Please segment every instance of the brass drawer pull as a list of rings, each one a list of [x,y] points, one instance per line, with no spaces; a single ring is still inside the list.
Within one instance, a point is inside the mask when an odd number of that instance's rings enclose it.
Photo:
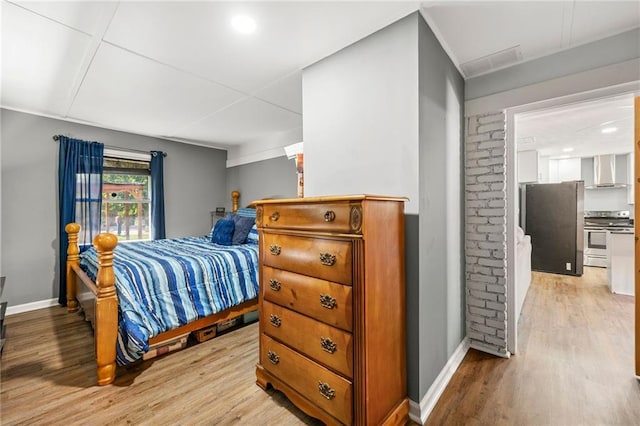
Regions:
[[[327,338],[321,337],[320,340],[322,349],[326,352],[333,354],[337,349],[337,345],[329,338]]]
[[[279,291],[281,288],[281,283],[278,281],[274,279],[270,279],[269,285],[272,291]]]
[[[282,321],[281,320],[277,315],[271,314],[270,317],[270,321],[271,325],[277,328],[281,326]]]
[[[324,217],[325,222],[332,222],[334,221],[336,216],[334,211],[333,211],[330,210],[325,212]]]
[[[320,253],[320,262],[324,265],[328,266],[332,266],[334,265],[336,260],[336,256],[329,253]]]
[[[278,221],[278,220],[280,216],[278,211],[276,211],[271,214],[270,219],[275,222]]]
[[[276,353],[272,351],[268,351],[267,356],[269,360],[272,364],[277,365],[279,362],[279,357]]]
[[[336,307],[337,303],[336,299],[329,295],[324,294],[320,294],[320,302],[321,306],[328,309],[332,309]]]
[[[335,390],[331,388],[329,384],[324,382],[319,382],[318,387],[321,395],[328,400],[334,399],[335,395]]]
[[[275,244],[271,244],[269,248],[271,254],[275,256],[276,256],[280,255],[281,251],[281,247]]]

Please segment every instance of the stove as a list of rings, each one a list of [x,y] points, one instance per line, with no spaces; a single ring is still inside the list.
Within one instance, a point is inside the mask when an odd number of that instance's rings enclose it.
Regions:
[[[633,219],[630,219],[630,211],[584,211],[584,265],[588,266],[607,267],[607,233],[613,231],[620,231],[633,232]]]
[[[584,225],[585,229],[604,229],[611,228],[615,229],[624,228],[633,228],[633,219],[630,218],[630,211],[585,211],[584,216]]]

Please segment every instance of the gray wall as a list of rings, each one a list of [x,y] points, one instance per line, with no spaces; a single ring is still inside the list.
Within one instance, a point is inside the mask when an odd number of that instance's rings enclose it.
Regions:
[[[465,335],[464,326],[464,294],[463,290],[461,153],[464,82],[419,14],[415,13],[303,70],[303,127],[305,146],[305,182],[308,196],[365,193],[410,196],[410,201],[406,204],[407,348],[408,395],[414,401],[420,401]]]
[[[469,100],[544,81],[609,65],[620,63],[640,57],[640,27],[627,32],[563,51],[488,74],[466,80],[465,99]]]
[[[165,140],[98,128],[2,109],[1,124],[1,177],[2,200],[1,233],[2,271],[7,277],[4,298],[12,305],[56,298],[58,294],[56,258],[58,250],[57,181],[58,143],[52,140],[53,134],[62,134],[79,139],[99,141],[110,146],[148,151],[154,149],[166,152],[164,176],[165,190],[165,208],[167,237],[175,237],[206,234],[210,228],[210,212],[216,206],[230,204],[226,186],[225,151],[183,144]]]
[[[429,27],[421,17],[418,21],[419,37],[419,109],[420,215],[419,227],[420,237],[420,306],[419,333],[421,365],[419,395],[424,395],[465,336],[465,302],[463,212],[464,201],[462,152],[464,117],[463,113],[464,95],[464,83],[463,79]]]
[[[0,276],[4,276],[3,268],[2,253],[3,253],[2,246],[2,216],[3,218],[2,211],[2,168],[0,167]],[[2,134],[0,134],[0,166],[2,165]],[[3,109],[0,109],[0,126],[2,123]],[[4,302],[4,297],[2,299]]]
[[[240,207],[245,206],[256,200],[264,198],[293,198],[297,197],[297,173],[294,159],[290,160],[285,156],[275,158],[233,167],[227,169],[227,192],[229,193],[234,190],[241,190],[240,203]],[[229,203],[227,210],[231,207]]]

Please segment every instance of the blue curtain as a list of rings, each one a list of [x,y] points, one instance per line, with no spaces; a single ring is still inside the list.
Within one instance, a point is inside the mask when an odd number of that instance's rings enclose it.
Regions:
[[[164,153],[160,151],[151,151],[151,160],[150,164],[151,178],[151,191],[152,195],[151,200],[151,237],[153,240],[166,238],[165,229],[164,189],[163,178],[163,165]]]
[[[58,174],[59,196],[59,260],[59,303],[66,307],[66,268],[68,237],[64,228],[69,222],[78,222],[81,226],[81,231],[79,235],[79,242],[81,251],[91,245],[93,237],[100,232],[103,160],[104,145],[97,142],[90,142],[59,136],[59,165]]]

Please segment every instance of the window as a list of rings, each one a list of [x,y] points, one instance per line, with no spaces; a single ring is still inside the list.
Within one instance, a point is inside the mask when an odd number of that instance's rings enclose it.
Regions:
[[[100,221],[100,212],[99,208],[100,202],[100,187],[101,177],[99,173],[76,173],[76,201],[75,208],[76,222],[82,224],[79,236],[79,243],[81,247],[91,247],[92,228],[94,231]]]
[[[102,193],[101,232],[108,232],[118,235],[119,240],[150,240],[150,204],[151,200],[150,181],[150,165],[149,161],[110,157],[105,152],[104,163]]]

